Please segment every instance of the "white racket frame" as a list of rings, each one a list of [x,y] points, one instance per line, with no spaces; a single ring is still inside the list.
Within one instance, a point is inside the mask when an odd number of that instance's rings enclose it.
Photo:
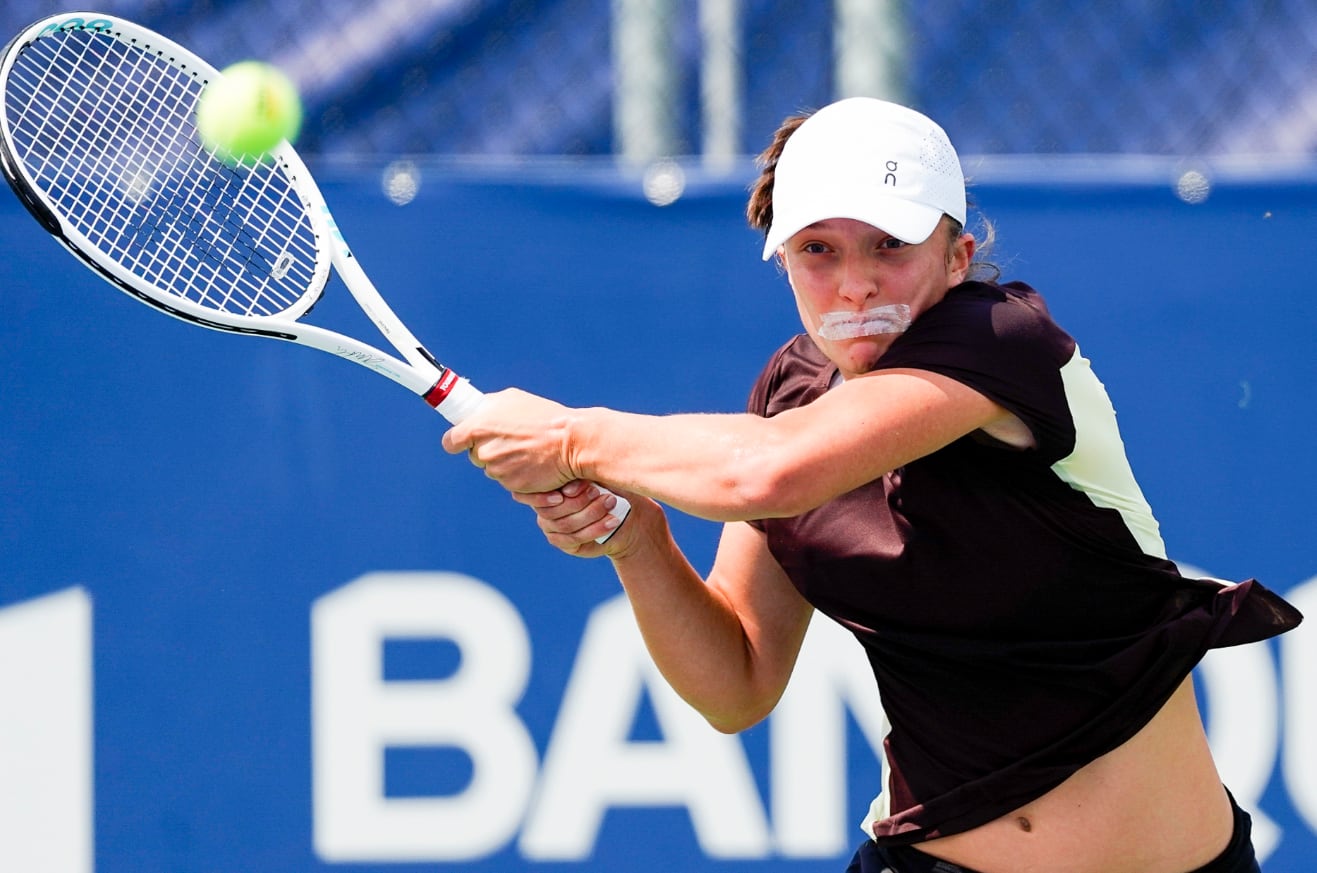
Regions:
[[[12,137],[7,112],[0,106],[1,157],[7,177],[19,177],[27,192],[16,191],[34,217],[67,249],[118,289],[176,318],[215,330],[276,338],[324,351],[371,369],[419,395],[454,425],[464,420],[478,408],[485,396],[468,381],[437,361],[392,310],[352,254],[308,168],[287,140],[272,150],[267,160],[277,161],[300,198],[318,244],[311,288],[284,311],[269,315],[251,315],[210,308],[164,290],[126,268],[66,220],[22,162],[11,155]],[[22,47],[45,34],[62,29],[93,30],[150,53],[205,84],[221,77],[221,72],[189,50],[166,37],[124,19],[95,12],[67,12],[33,23],[12,40],[0,66],[0,80],[6,79]],[[396,349],[401,358],[345,334],[298,321],[320,299],[333,267],[363,311]],[[619,496],[611,515],[624,520],[631,505]]]

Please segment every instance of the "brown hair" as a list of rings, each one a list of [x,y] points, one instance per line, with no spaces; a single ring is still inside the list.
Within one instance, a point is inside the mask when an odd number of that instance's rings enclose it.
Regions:
[[[788,116],[776,131],[769,145],[756,159],[760,174],[751,187],[745,214],[750,227],[767,235],[773,220],[773,191],[777,164],[788,139],[813,113]],[[990,251],[995,238],[995,229],[991,221],[980,214],[979,221],[983,228],[983,239],[979,240],[974,259],[968,277],[975,279],[996,280],[1000,275],[1000,269],[994,264],[983,259]],[[964,228],[959,221],[949,217],[945,224],[948,229],[949,242],[953,242],[964,232]]]
[[[749,226],[766,234],[771,226],[773,217],[772,196],[777,163],[788,139],[810,115],[792,115],[786,119],[776,131],[770,144],[757,158],[756,164],[760,169],[760,175],[752,186],[746,212]]]

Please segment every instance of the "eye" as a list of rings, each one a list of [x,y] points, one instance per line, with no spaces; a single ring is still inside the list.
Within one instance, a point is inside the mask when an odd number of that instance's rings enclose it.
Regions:
[[[822,254],[826,253],[831,249],[825,244],[818,241],[812,241],[806,243],[801,246],[801,251],[810,254]]]
[[[878,249],[889,250],[893,250],[906,247],[908,244],[901,240],[892,236],[888,236],[881,241],[878,245]]]

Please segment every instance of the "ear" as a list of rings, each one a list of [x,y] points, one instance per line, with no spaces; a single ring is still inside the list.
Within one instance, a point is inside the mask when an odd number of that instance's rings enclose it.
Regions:
[[[964,282],[968,274],[977,246],[977,242],[972,233],[962,232],[950,245],[950,250],[948,254],[948,263],[949,277],[953,286]]]

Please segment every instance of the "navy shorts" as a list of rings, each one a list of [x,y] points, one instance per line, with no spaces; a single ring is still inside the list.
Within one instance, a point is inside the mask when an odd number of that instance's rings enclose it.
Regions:
[[[845,873],[979,873],[973,870],[932,857],[909,846],[882,847],[869,840],[860,847]],[[1234,828],[1230,842],[1220,856],[1206,865],[1189,873],[1260,873],[1251,839],[1251,817],[1236,804],[1232,795],[1230,799],[1234,813]]]

